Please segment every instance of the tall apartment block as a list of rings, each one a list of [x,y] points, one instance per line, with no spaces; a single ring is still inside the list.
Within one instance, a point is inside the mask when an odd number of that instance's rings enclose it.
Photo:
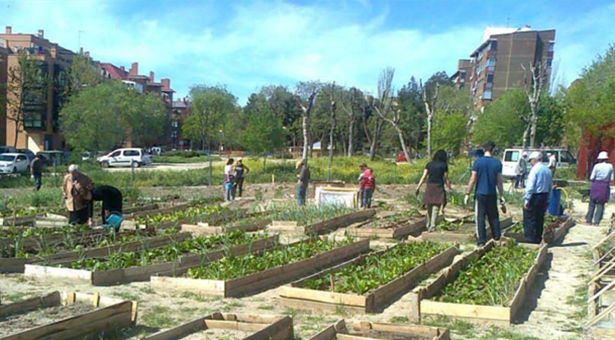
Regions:
[[[555,30],[534,30],[527,26],[519,29],[501,28],[486,28],[483,43],[474,51],[470,55],[470,59],[459,59],[457,71],[450,77],[458,88],[468,89],[472,94],[477,107],[483,107],[488,103],[496,100],[505,92],[510,89],[521,89],[532,81],[529,71],[530,66],[540,63],[545,69],[543,80],[547,83],[543,85],[548,89],[551,75],[555,40]],[[529,72],[524,71],[524,66]]]

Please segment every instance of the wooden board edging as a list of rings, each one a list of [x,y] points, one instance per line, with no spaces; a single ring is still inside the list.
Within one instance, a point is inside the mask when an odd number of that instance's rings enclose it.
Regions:
[[[336,322],[315,335],[311,336],[308,340],[371,340],[388,339],[393,335],[406,335],[413,338],[419,337],[424,338],[428,338],[431,340],[450,340],[450,332],[448,328],[443,328],[419,325],[390,324],[384,323],[374,323],[367,321],[361,321],[350,324],[346,324],[345,319],[341,319]],[[368,335],[371,331],[383,333],[382,337]],[[349,330],[353,330],[356,335],[350,335]],[[389,337],[383,334],[390,333]]]
[[[372,217],[376,214],[376,209],[367,209],[355,212],[354,212],[340,216],[324,221],[310,225],[305,227],[305,233],[309,234],[313,233],[318,234],[326,233],[340,228],[346,227],[355,223],[363,221],[368,219]]]
[[[189,224],[181,224],[181,231],[185,232],[189,232],[198,235],[207,235],[220,234],[234,231],[239,230],[247,232],[253,232],[264,229],[271,223],[271,218],[264,218],[257,221],[241,225],[219,226],[204,226]]]

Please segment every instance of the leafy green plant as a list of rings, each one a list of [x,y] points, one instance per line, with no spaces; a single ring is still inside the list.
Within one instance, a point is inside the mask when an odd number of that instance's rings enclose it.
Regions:
[[[333,206],[318,207],[316,206],[306,206],[289,205],[285,206],[277,206],[276,211],[271,216],[272,220],[285,221],[296,221],[298,226],[304,226],[309,225],[327,220],[353,212],[356,210],[350,208]]]

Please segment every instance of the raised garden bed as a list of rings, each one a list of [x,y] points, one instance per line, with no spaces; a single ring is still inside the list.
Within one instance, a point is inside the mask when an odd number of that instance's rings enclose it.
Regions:
[[[343,318],[307,340],[391,340],[395,339],[404,340],[450,340],[450,331],[445,328],[432,327],[419,325],[404,325],[396,324],[374,323],[365,321],[354,323],[347,325]]]
[[[23,247],[36,247],[42,244],[51,245],[55,243],[59,243],[65,241],[67,237],[77,239],[93,235],[98,235],[108,233],[109,229],[89,229],[86,227],[79,226],[75,227],[69,226],[61,228],[30,228],[12,227],[9,229],[0,229],[0,251],[6,247],[19,243]]]
[[[517,244],[512,240],[499,244],[494,241],[490,241],[483,247],[477,249],[452,265],[447,269],[434,281],[427,286],[418,290],[409,308],[418,312],[409,315],[420,315],[420,319],[429,316],[443,316],[477,322],[487,322],[500,325],[508,326],[514,322],[515,318],[523,303],[530,288],[534,283],[539,270],[546,260],[547,252],[547,245],[540,246],[525,244]]]
[[[401,213],[371,220],[363,222],[355,226],[349,227],[346,232],[349,235],[358,237],[373,238],[389,238],[391,239],[404,238],[410,235],[417,236],[426,229],[427,220],[426,216],[421,215],[415,210],[407,210]],[[439,222],[445,219],[441,216],[439,216]]]
[[[176,327],[143,338],[143,340],[179,340],[192,335],[197,336],[199,332],[207,335],[216,336],[220,339],[229,337],[219,335],[219,331],[231,331],[244,334],[237,339],[262,340],[294,340],[293,322],[291,317],[285,316],[237,314],[214,313],[204,317],[202,317]]]
[[[314,234],[322,234],[360,222],[364,221],[373,217],[376,213],[375,209],[356,211],[346,208],[324,208],[312,207],[304,208],[298,207],[297,210],[284,210],[280,213],[271,215],[272,223],[267,229],[277,231],[283,231],[295,233]]]
[[[65,293],[54,292],[47,295],[32,298],[6,305],[0,305],[0,340],[35,340],[52,339],[56,340],[71,339],[114,329],[129,327],[135,324],[137,315],[137,303],[132,301],[124,301],[117,299],[102,297],[97,294],[92,295],[80,293],[69,292]]]
[[[267,226],[271,224],[271,218],[258,215],[257,216],[249,217],[235,221],[231,221],[228,225],[212,225],[206,222],[204,223],[200,222],[196,224],[181,224],[181,231],[192,233],[196,235],[219,234],[240,230],[246,232],[254,232],[266,229]]]
[[[567,216],[565,217],[556,217],[549,215],[545,215],[545,224],[542,243],[552,244],[557,242],[562,239],[568,232],[570,228],[574,226],[575,223],[573,219]],[[523,223],[517,223],[502,231],[502,235],[513,239],[520,243],[524,243],[526,242],[524,234]]]
[[[175,242],[181,242],[190,238],[190,233],[181,233],[173,235],[166,235],[154,237],[144,237],[135,232],[124,232],[117,234],[111,233],[92,235],[80,239],[70,240],[49,245],[41,245],[37,247],[17,250],[13,247],[6,247],[0,254],[0,272],[24,272],[25,265],[38,262],[49,263],[91,258],[102,257],[121,251],[126,252],[132,252],[147,249],[151,249],[166,246]]]
[[[295,308],[322,309],[336,309],[340,307],[348,308],[361,313],[372,313],[381,311],[413,288],[426,277],[451,264],[455,256],[460,253],[459,249],[430,242],[414,242],[412,243],[401,243],[385,250],[362,255],[352,260],[284,286],[280,295],[284,305]]]
[[[369,251],[369,240],[336,242],[324,239],[309,239],[263,252],[258,256],[228,257],[219,262],[199,267],[173,272],[160,274],[151,278],[151,287],[157,291],[171,292],[186,291],[231,297],[245,296],[258,293],[301,278],[328,267],[335,265]]]
[[[436,231],[432,232],[425,232],[421,234],[420,238],[424,240],[447,243],[469,243],[476,242],[476,225],[473,214],[468,216],[451,220],[440,221],[436,227]],[[500,226],[501,230],[512,225],[512,217],[507,217],[500,220]],[[491,230],[488,222],[487,221],[486,228],[487,237],[491,238]]]
[[[120,251],[102,258],[81,259],[76,261],[63,261],[46,265],[26,264],[24,273],[26,277],[46,278],[50,277],[79,279],[95,285],[112,285],[138,281],[147,281],[153,275],[157,273],[185,269],[219,260],[228,254],[237,256],[260,251],[275,246],[278,242],[278,236],[256,235],[248,236],[238,231],[236,238],[229,235],[203,237],[199,237],[167,246],[140,252],[126,252]]]

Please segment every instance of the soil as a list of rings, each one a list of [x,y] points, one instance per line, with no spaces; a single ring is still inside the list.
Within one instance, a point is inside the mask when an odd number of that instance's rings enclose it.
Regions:
[[[45,308],[18,314],[11,315],[0,319],[0,337],[6,336],[44,325],[77,315],[89,312],[95,309],[95,306],[80,303],[76,303],[69,306],[57,306]]]
[[[243,339],[247,337],[253,333],[234,330],[218,329],[207,329],[207,330],[192,334],[182,338],[182,340],[238,340]]]
[[[399,333],[383,332],[370,330],[370,331],[364,333],[352,332],[349,334],[376,339],[389,340],[431,340],[430,338],[421,336],[415,336],[408,334],[403,333]]]

